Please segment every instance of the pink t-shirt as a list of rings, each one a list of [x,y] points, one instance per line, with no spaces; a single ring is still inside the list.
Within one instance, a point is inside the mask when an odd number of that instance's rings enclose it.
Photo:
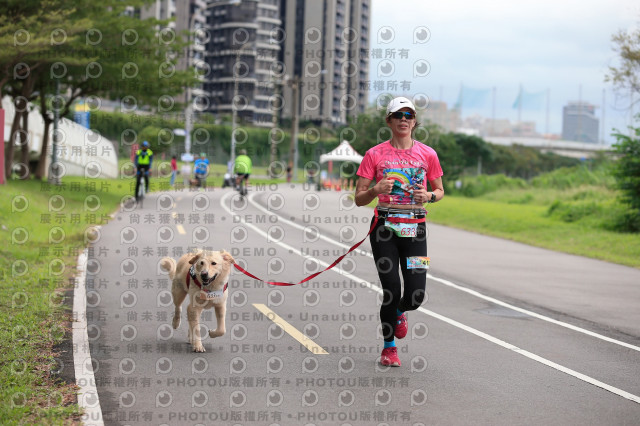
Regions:
[[[417,189],[416,183],[426,186],[425,175],[428,182],[443,176],[443,172],[438,159],[437,154],[434,150],[421,142],[415,141],[411,148],[404,150],[397,149],[390,145],[390,140],[370,148],[366,153],[357,172],[358,176],[378,182],[383,179],[385,174],[395,182],[391,194],[378,194],[379,203],[400,204],[416,204],[413,200],[413,189]]]

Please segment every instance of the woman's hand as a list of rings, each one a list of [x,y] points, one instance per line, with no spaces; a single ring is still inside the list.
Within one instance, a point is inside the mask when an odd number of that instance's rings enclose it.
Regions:
[[[375,185],[373,189],[376,194],[390,194],[393,188],[394,181],[388,178],[386,174],[385,173],[382,180],[381,180]]]
[[[417,203],[421,204],[425,203],[430,199],[427,195],[428,193],[425,186],[421,184],[416,184],[417,188],[418,189],[414,189],[413,196],[414,201]]]

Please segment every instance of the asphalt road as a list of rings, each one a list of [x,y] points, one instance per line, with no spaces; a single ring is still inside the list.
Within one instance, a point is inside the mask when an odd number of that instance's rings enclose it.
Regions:
[[[217,339],[204,338],[205,353],[193,353],[187,343],[186,308],[181,328],[173,330],[169,278],[157,267],[162,256],[176,257],[192,248],[227,249],[241,266],[263,279],[296,282],[324,267],[367,234],[372,211],[355,207],[344,192],[318,192],[298,186],[255,187],[245,200],[230,190],[148,194],[143,208],[120,211],[92,247],[87,268],[87,322],[94,372],[105,424],[147,424],[330,425],[508,424],[609,425],[638,424],[640,416],[640,271],[629,268],[429,224],[428,248],[432,266],[427,285],[428,299],[419,310],[409,313],[409,335],[398,344],[401,368],[384,368],[377,365],[382,343],[378,316],[381,294],[368,240],[337,267],[304,284],[291,287],[270,286],[234,272],[230,281],[226,335]],[[205,328],[216,328],[213,312],[204,313]],[[296,330],[306,337],[296,341]]]

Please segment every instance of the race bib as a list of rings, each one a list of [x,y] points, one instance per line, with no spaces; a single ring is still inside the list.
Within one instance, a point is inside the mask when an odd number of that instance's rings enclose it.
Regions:
[[[407,269],[429,269],[430,258],[429,257],[421,256],[414,256],[412,257],[407,257]]]
[[[207,291],[201,290],[200,293],[200,298],[203,300],[214,300],[218,299],[222,297],[224,293],[224,290]]]
[[[418,223],[410,223],[392,222],[385,220],[384,226],[388,229],[392,231],[399,237],[416,237],[418,229]],[[397,218],[414,219],[413,215],[407,214],[389,214],[387,218]]]

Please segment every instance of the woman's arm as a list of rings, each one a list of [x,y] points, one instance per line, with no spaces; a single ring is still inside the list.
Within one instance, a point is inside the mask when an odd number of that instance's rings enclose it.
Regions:
[[[434,201],[438,201],[441,200],[444,196],[444,190],[443,186],[442,179],[441,177],[436,178],[436,179],[429,181],[432,191],[436,196],[436,200]],[[430,193],[429,195],[429,199],[431,197]]]
[[[369,187],[373,180],[359,177],[356,187],[355,196],[355,202],[357,206],[363,206],[372,202],[379,194],[383,193],[390,194],[393,186],[393,181],[385,176],[377,184],[370,188]]]
[[[355,195],[354,199],[357,206],[363,206],[368,204],[374,200],[377,196],[377,193],[375,191],[375,186],[370,188],[371,181],[373,180],[360,177],[359,178],[356,185]]]

